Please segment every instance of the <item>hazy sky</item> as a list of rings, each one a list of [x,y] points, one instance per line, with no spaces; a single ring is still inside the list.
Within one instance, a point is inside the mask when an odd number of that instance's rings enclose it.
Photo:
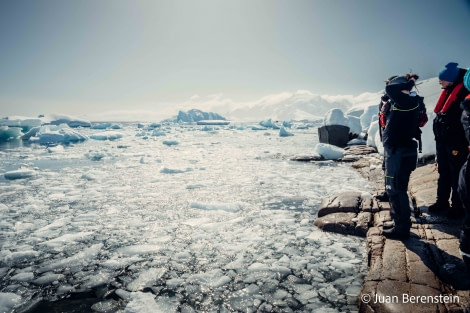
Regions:
[[[237,102],[253,101],[267,95],[305,90],[320,94],[359,94],[367,91],[376,92],[383,88],[383,80],[393,74],[403,74],[411,69],[423,78],[434,77],[447,62],[455,61],[465,68],[470,67],[470,1],[460,0],[235,0],[170,0],[166,1],[116,0],[0,0],[0,116],[51,113],[80,114],[91,111],[126,110],[156,110],[169,105],[175,107],[193,97],[215,95]]]

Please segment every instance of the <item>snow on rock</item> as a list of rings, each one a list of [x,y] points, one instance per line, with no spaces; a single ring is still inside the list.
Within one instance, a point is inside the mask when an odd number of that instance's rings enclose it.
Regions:
[[[374,121],[374,122],[370,124],[369,128],[367,131],[368,136],[367,139],[367,145],[373,147],[377,147],[379,143],[379,142],[376,141],[376,134],[379,134],[379,126],[378,121]],[[380,142],[380,138],[379,136],[379,140]]]
[[[378,119],[378,114],[379,110],[378,105],[373,105],[366,108],[365,108],[364,112],[360,117],[360,121],[361,131],[366,131],[370,126],[372,122]]]
[[[324,118],[324,125],[327,126],[336,125],[340,125],[349,127],[349,132],[352,134],[359,135],[362,131],[361,121],[358,117],[350,115],[345,115],[343,111],[337,108],[334,108],[327,112]]]
[[[335,125],[339,125],[348,126],[349,128],[349,123],[342,110],[337,108],[333,108],[327,112],[324,118],[324,125],[326,126]]]

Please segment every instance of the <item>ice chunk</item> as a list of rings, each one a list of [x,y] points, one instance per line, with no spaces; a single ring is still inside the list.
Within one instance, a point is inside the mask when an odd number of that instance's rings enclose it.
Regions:
[[[178,141],[172,140],[164,140],[162,143],[168,146],[178,145],[179,143]]]
[[[325,159],[328,160],[336,160],[343,157],[344,155],[344,149],[331,145],[323,143],[318,143],[315,147],[313,151],[320,155]]]
[[[26,132],[31,128],[40,126],[42,123],[41,119],[21,116],[11,116],[4,118],[0,119],[0,126],[17,127],[21,128],[22,132]]]
[[[88,137],[79,133],[78,131],[73,130],[65,124],[62,124],[57,126],[52,125],[46,126],[41,126],[38,130],[35,135],[29,138],[29,141],[41,144],[68,143],[84,141],[88,139]]]
[[[0,292],[0,312],[13,312],[15,308],[19,306],[22,302],[22,297],[16,294],[7,292],[7,293]]]
[[[33,250],[25,249],[24,250],[11,253],[8,251],[4,251],[5,255],[3,261],[7,264],[14,266],[32,259],[38,256],[39,252]]]
[[[294,136],[294,134],[290,132],[287,131],[284,127],[283,125],[280,129],[279,135],[282,137]]]
[[[58,274],[51,272],[47,273],[46,273],[40,277],[34,280],[33,283],[37,285],[46,285],[60,280],[64,278],[65,276],[61,274]]]
[[[156,304],[155,297],[153,294],[149,293],[135,292],[130,295],[131,299],[125,308],[124,313],[170,313],[172,312],[161,311]]]
[[[119,133],[121,132],[113,131],[106,131],[104,132],[90,135],[90,139],[91,138],[95,140],[102,140],[100,141],[109,140],[115,140],[123,137],[123,134]]]
[[[185,173],[193,170],[191,168],[181,169],[173,169],[165,167],[163,167],[160,171],[160,173],[169,174],[176,174]]]
[[[22,129],[18,127],[0,126],[0,142],[4,141],[8,141],[14,139],[16,139],[22,136],[22,134],[23,136]]]
[[[25,272],[23,273],[19,273],[15,275],[10,278],[12,281],[25,282],[29,282],[33,280],[34,279],[34,275],[33,272]]]
[[[243,207],[243,203],[226,203],[218,202],[210,203],[193,202],[190,207],[203,210],[209,210],[211,211],[216,210],[230,212],[236,212],[240,211]]]
[[[280,127],[275,123],[271,120],[273,119],[267,119],[269,120],[259,122],[259,126],[260,125],[265,128],[279,129],[282,127]]]
[[[48,265],[44,266],[37,271],[40,273],[42,273],[64,268],[66,267],[73,268],[78,271],[80,268],[89,264],[94,260],[104,245],[100,243],[91,246],[91,247],[85,249],[70,257],[62,259],[55,261]]]
[[[166,133],[160,130],[153,130],[152,134],[150,135],[153,136],[157,137],[162,136],[166,136]]]
[[[131,291],[138,291],[143,289],[146,287],[150,287],[166,273],[166,269],[162,268],[152,268],[145,270],[141,271],[139,275],[135,280],[128,284],[127,289]]]
[[[109,129],[107,128],[114,129],[122,129],[122,126],[118,124],[114,123],[106,122],[107,123],[102,123],[96,124],[90,127],[93,129]]]
[[[227,284],[231,281],[231,278],[227,276],[219,269],[217,269],[204,273],[202,273],[193,275],[188,278],[188,282],[194,284],[200,284],[204,288],[216,288],[221,287]]]
[[[339,125],[348,126],[349,128],[349,123],[342,110],[338,108],[331,108],[326,114],[324,118],[324,124],[325,126],[334,125]]]
[[[32,177],[36,175],[36,171],[31,169],[25,168],[21,168],[21,169],[10,171],[4,173],[4,177],[9,180],[23,179],[26,178]]]

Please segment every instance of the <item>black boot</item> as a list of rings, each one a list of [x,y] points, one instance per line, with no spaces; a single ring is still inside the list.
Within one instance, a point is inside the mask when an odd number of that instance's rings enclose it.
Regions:
[[[460,206],[452,206],[449,210],[447,214],[447,218],[452,219],[459,219],[464,217],[465,213],[462,207]]]
[[[387,192],[383,191],[385,192],[382,192],[382,193],[375,196],[376,199],[381,202],[387,202],[389,201],[389,197],[387,193]]]
[[[410,236],[410,230],[400,230],[395,227],[391,228],[382,230],[382,235],[390,239],[404,240],[409,238]]]
[[[439,201],[433,204],[428,207],[428,211],[432,213],[439,213],[445,211],[449,209],[449,204],[445,202],[439,202]]]

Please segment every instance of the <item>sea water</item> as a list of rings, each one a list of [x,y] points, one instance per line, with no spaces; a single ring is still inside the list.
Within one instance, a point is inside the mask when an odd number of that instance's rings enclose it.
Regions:
[[[317,128],[294,125],[288,130],[293,136],[281,137],[277,129],[265,129],[248,125],[208,126],[170,124],[149,128],[142,124],[128,123],[113,131],[85,128],[76,130],[90,139],[79,143],[43,145],[20,142],[5,144],[0,147],[0,173],[14,173],[0,176],[0,312],[45,312],[59,306],[62,312],[350,312],[357,310],[357,298],[366,273],[365,242],[359,238],[322,232],[313,225],[319,204],[324,197],[342,191],[356,190],[366,192],[370,189],[368,182],[346,165],[330,161],[313,163],[290,161],[292,157],[310,155],[318,141]]]

